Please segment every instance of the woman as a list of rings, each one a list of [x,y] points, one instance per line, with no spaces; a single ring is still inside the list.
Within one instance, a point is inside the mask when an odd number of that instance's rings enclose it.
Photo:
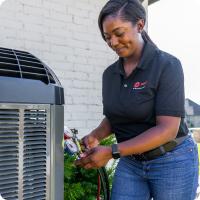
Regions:
[[[81,159],[75,162],[77,165],[86,168],[97,168],[103,166],[112,158],[120,158],[115,174],[112,190],[111,200],[148,200],[152,198],[155,200],[194,200],[196,191],[198,184],[198,163],[197,148],[192,139],[188,135],[188,130],[184,120],[184,80],[182,68],[178,59],[171,55],[158,49],[155,44],[151,41],[144,29],[146,18],[145,10],[138,0],[109,0],[101,11],[99,17],[99,27],[103,38],[112,50],[116,52],[119,57],[118,61],[109,66],[104,72],[103,77],[103,105],[105,117],[98,127],[89,134],[83,138],[83,142],[89,150],[83,154]],[[111,134],[115,133],[118,143],[109,147],[98,146],[99,142]]]

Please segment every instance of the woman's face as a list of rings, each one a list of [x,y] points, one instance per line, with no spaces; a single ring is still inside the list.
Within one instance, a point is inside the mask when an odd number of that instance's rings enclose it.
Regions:
[[[142,20],[139,20],[135,26],[131,22],[122,20],[118,17],[109,16],[104,19],[102,26],[103,24],[103,30],[105,39],[109,47],[110,47],[117,53],[119,57],[127,58],[131,56],[134,56],[139,50],[141,46],[142,39],[141,34],[140,34],[142,30],[144,25]]]

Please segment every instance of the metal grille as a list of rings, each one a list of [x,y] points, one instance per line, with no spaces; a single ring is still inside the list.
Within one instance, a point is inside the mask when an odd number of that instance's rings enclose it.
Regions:
[[[24,113],[24,159],[23,172],[24,170],[23,177],[23,192],[24,200],[45,200],[46,198],[46,150],[47,152],[46,135],[47,126],[46,119],[46,110],[25,110]]]
[[[19,148],[18,150],[19,142],[18,138],[19,136],[19,110],[15,109],[0,109],[0,194],[7,200],[17,200],[18,198],[18,168]]]
[[[49,83],[55,83],[55,77],[52,76],[52,73],[48,67],[38,59],[31,54],[27,52],[10,49],[4,48],[0,48],[0,76],[14,77],[19,78],[32,79],[36,80],[40,80],[48,84]]]
[[[48,105],[30,105],[26,106],[20,105],[0,105],[0,195],[7,200],[49,200],[49,180],[48,173],[50,169],[49,156],[50,135],[49,130],[50,110]]]

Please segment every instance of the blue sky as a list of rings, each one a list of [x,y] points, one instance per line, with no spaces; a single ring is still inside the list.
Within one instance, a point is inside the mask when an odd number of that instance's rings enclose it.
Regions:
[[[200,104],[200,0],[161,0],[156,3],[149,6],[148,15],[148,30],[149,34],[153,41],[157,44],[159,48],[170,53],[174,55],[180,59],[182,64],[185,76],[185,87],[186,97]]]

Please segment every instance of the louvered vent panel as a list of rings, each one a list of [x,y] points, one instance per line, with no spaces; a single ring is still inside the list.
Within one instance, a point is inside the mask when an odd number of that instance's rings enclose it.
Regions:
[[[23,177],[24,175],[23,182],[23,190],[24,200],[46,200],[46,190],[47,178],[46,174],[47,162],[47,154],[46,156],[47,148],[47,114],[45,110],[37,110],[31,109],[33,110],[25,110],[24,115],[24,162]]]
[[[19,114],[19,110],[17,109],[0,109],[0,195],[7,200],[17,200],[18,198],[18,170],[19,146]]]
[[[40,80],[48,84],[49,83],[55,83],[54,77],[53,77],[49,71],[48,67],[47,67],[38,59],[31,54],[27,52],[10,49],[2,48],[0,48],[0,76],[14,77],[21,78]]]

